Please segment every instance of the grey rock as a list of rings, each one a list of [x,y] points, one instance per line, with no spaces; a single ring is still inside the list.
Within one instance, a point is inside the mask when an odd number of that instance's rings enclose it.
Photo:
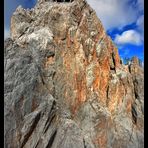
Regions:
[[[11,19],[11,38],[5,39],[4,54],[4,104],[5,128],[4,132],[5,142],[5,148],[101,148],[142,148],[144,145],[144,103],[143,69],[140,67],[136,58],[127,66],[122,64],[117,50],[112,41],[107,35],[101,23],[93,9],[89,6],[85,0],[75,0],[71,3],[60,3],[51,1],[39,0],[34,8],[26,10],[18,6]]]

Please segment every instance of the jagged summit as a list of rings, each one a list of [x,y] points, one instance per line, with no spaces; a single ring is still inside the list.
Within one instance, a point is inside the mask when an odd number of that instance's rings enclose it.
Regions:
[[[43,1],[39,1],[34,8],[28,10],[18,7],[11,18],[11,38],[5,41],[5,56],[4,58],[5,72],[5,148],[84,148],[142,148],[144,144],[143,139],[144,114],[143,80],[143,72],[135,62],[129,66],[124,66],[121,62],[118,50],[115,46],[110,37],[108,37],[103,27],[94,10],[88,5],[86,1],[80,0],[76,0],[71,3],[60,3]]]
[[[76,0],[38,0],[38,2],[61,2],[59,3],[69,2],[78,1]],[[85,0],[80,0],[83,1]]]
[[[65,2],[73,2],[75,0],[40,0],[42,1],[49,2],[47,1],[52,2],[62,2],[60,3]]]
[[[38,4],[47,3],[45,4],[50,3],[64,4],[77,3],[82,3],[87,1],[85,0],[38,0],[37,3]]]

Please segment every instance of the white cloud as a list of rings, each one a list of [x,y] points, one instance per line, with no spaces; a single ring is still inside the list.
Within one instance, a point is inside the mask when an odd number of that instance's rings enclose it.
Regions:
[[[10,33],[9,29],[5,28],[4,31],[4,39],[8,38],[9,36],[10,38]]]
[[[144,22],[144,15],[141,15],[138,19],[136,24],[138,25],[142,25],[143,28]]]
[[[136,23],[137,27],[137,30],[140,32],[141,36],[143,42],[144,40],[144,15],[141,15],[138,19]]]
[[[140,31],[144,31],[144,15],[141,15],[138,19],[136,23],[137,26]]]
[[[125,26],[134,22],[136,22],[138,15],[139,11],[141,11],[143,5],[142,1],[144,0],[138,0],[138,2],[136,3],[131,3],[131,0],[87,0],[90,5],[96,12],[98,16],[102,22],[106,30],[112,29],[115,28],[121,28]]]
[[[137,31],[133,30],[129,30],[124,32],[120,35],[116,35],[115,40],[114,40],[116,44],[120,44],[118,45],[123,44],[128,44],[141,45],[142,44],[142,40],[141,36]]]
[[[140,11],[143,11],[144,9],[144,0],[138,0],[137,2],[137,6]]]

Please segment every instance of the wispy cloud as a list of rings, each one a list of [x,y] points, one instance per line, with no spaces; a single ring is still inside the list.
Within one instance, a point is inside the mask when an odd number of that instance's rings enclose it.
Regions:
[[[124,32],[120,35],[116,35],[115,40],[114,40],[116,44],[120,44],[118,45],[122,44],[120,45],[125,44],[142,45],[140,44],[142,44],[142,40],[141,36],[137,31],[133,30],[129,30]]]
[[[130,0],[87,0],[90,5],[94,8],[98,16],[102,22],[105,27],[106,30],[114,28],[121,28],[136,21],[140,12],[143,10],[143,0],[132,1]]]
[[[144,11],[144,0],[137,0],[137,4],[136,4],[138,8],[140,11]]]
[[[141,35],[142,40],[144,41],[144,15],[141,15],[138,19],[136,23],[137,27],[137,29]]]
[[[142,30],[144,27],[144,15],[141,15],[138,19],[136,23],[138,27],[139,26]]]

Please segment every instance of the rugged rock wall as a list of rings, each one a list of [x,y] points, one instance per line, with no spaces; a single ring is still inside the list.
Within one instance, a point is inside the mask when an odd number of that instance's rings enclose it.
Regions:
[[[40,0],[32,10],[25,10],[19,6],[11,18],[11,38],[5,41],[5,56],[4,60],[5,70],[5,142],[5,148],[142,148],[144,144],[143,139],[144,102],[143,87],[143,70],[139,66],[136,58],[134,58],[131,64],[127,66],[121,64],[117,49],[110,38],[106,34],[104,29],[94,10],[89,6],[85,0],[76,0],[71,3],[59,3]]]

